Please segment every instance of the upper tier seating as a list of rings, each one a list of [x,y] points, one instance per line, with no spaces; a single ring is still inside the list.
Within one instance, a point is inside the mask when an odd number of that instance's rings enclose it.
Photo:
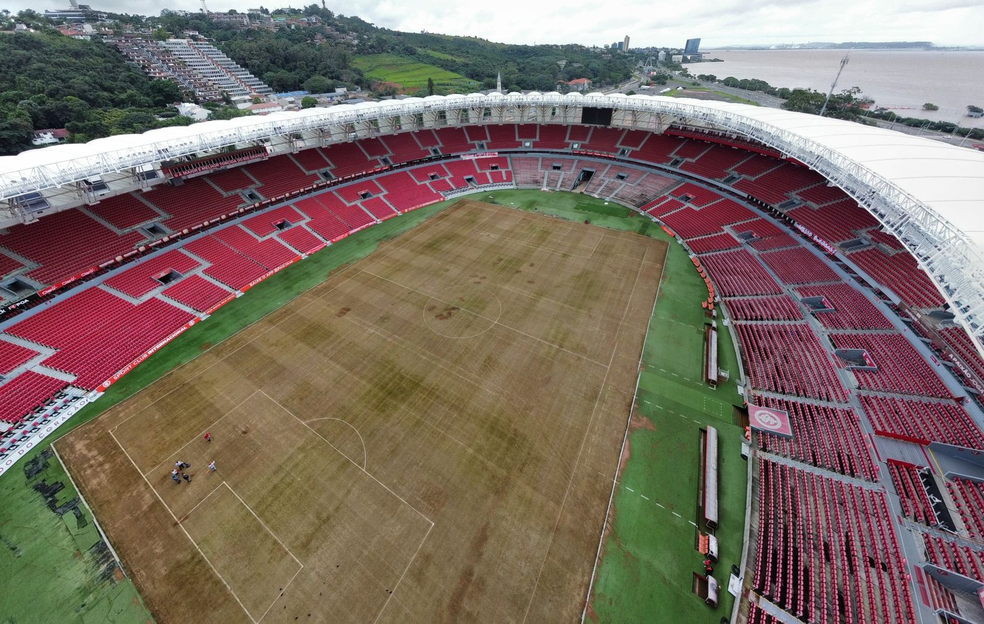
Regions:
[[[144,240],[144,236],[138,233],[120,235],[78,210],[71,209],[45,217],[39,222],[11,227],[8,233],[0,236],[0,246],[41,265],[25,274],[44,284],[53,284],[94,267],[116,256],[131,251],[138,242]]]
[[[938,332],[939,336],[956,352],[959,357],[971,370],[975,372],[980,379],[984,380],[984,361],[978,353],[966,331],[960,327],[939,328]]]
[[[911,306],[919,308],[937,308],[944,305],[945,300],[928,276],[919,268],[916,260],[912,255],[902,252],[889,256],[879,249],[872,248],[851,253],[847,257],[881,285],[895,292],[902,301]]]
[[[306,174],[287,154],[243,166],[245,170],[254,178],[260,181],[262,185],[258,190],[268,199],[280,196],[299,189],[313,185],[320,180],[319,176]]]
[[[939,537],[924,533],[923,538],[927,561],[937,566],[957,573],[984,583],[984,553]]]
[[[790,163],[786,163],[755,178],[739,180],[734,184],[734,188],[743,191],[765,203],[773,205],[779,205],[788,200],[793,192],[812,186],[824,180],[821,175],[811,170]]]
[[[876,371],[854,370],[853,373],[860,387],[865,389],[887,392],[934,397],[948,398],[952,396],[951,392],[932,368],[925,361],[911,344],[900,334],[833,334],[830,338],[836,349],[865,349],[878,368]]]
[[[318,148],[310,148],[302,150],[295,154],[291,155],[294,161],[300,165],[302,169],[312,173],[329,168],[331,165],[325,158]]]
[[[760,258],[779,278],[785,284],[799,284],[825,282],[836,282],[841,280],[837,274],[814,254],[806,248],[800,247],[791,249],[760,254]]]
[[[709,149],[693,162],[685,162],[681,164],[680,169],[708,178],[723,179],[730,175],[730,169],[749,157],[749,153],[745,151],[728,147],[712,145]]]
[[[381,166],[378,160],[367,155],[360,147],[360,143],[341,143],[332,145],[324,150],[324,152],[333,165],[332,174],[337,178],[343,178],[374,169]]]
[[[397,164],[425,158],[431,155],[429,150],[422,148],[415,138],[415,133],[400,133],[402,134],[388,135],[382,139],[391,150],[391,154],[390,158],[392,162]]]
[[[799,191],[796,194],[802,199],[817,205],[822,205],[842,200],[848,197],[845,192],[838,187],[834,186],[829,186],[825,183],[821,183]]]
[[[97,204],[87,206],[86,209],[93,214],[121,230],[126,230],[151,221],[161,220],[163,216],[148,205],[132,194],[128,193],[104,199]]]
[[[818,208],[805,206],[790,210],[785,214],[829,243],[834,244],[858,238],[861,234],[878,225],[877,220],[869,213],[863,209],[853,199],[847,199]]]
[[[932,441],[975,449],[984,449],[984,435],[963,408],[951,401],[945,402],[931,402],[874,395],[861,394],[859,398],[873,428],[879,435],[898,438],[928,446]]]
[[[160,185],[145,194],[144,198],[171,216],[164,221],[165,225],[174,231],[179,232],[232,212],[243,203],[243,198],[236,194],[225,197],[203,178],[194,178],[177,187],[169,184]]]
[[[752,388],[785,395],[813,398],[842,403],[848,397],[838,378],[831,360],[814,333],[805,324],[783,325],[754,325],[740,323],[735,325],[741,342],[743,359],[747,362],[746,370]]]
[[[441,152],[445,154],[456,154],[473,151],[475,147],[470,141],[469,143],[467,136],[462,128],[447,127],[437,129],[435,132],[441,144]]]
[[[229,193],[257,186],[259,183],[248,175],[241,167],[234,168],[209,174],[208,179],[224,192]]]
[[[819,312],[814,315],[824,327],[835,329],[890,329],[894,327],[887,317],[862,293],[850,285],[846,284],[831,284],[827,285],[805,286],[796,289],[801,297],[823,297],[829,306],[833,307],[836,311],[828,312]]]

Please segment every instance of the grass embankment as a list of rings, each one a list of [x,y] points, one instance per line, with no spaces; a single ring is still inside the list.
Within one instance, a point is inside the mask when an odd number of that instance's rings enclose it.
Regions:
[[[49,448],[51,442],[135,393],[181,365],[324,281],[331,272],[370,254],[380,242],[403,233],[454,202],[441,202],[375,225],[308,257],[254,287],[246,295],[227,304],[205,322],[197,324],[113,385],[98,401],[86,407],[0,478],[0,538],[3,544],[0,562],[0,623],[42,622],[140,624],[152,620],[130,580],[115,573],[115,563],[94,527],[91,511],[77,500],[77,492]]]
[[[730,616],[734,598],[725,589],[732,564],[740,563],[744,521],[747,465],[740,455],[741,428],[733,423],[732,406],[740,402],[734,380],[713,390],[701,382],[704,312],[700,305],[708,292],[682,246],[671,240],[662,282],[643,358],[645,366],[640,382],[637,412],[642,421],[629,436],[630,457],[622,473],[614,501],[614,523],[606,540],[592,598],[591,616],[598,622],[718,622],[722,616]],[[714,612],[692,593],[692,571],[703,571],[701,555],[696,551],[696,508],[699,454],[699,429],[711,424],[720,432],[720,528],[717,533],[721,557],[714,574],[723,582],[720,607]],[[633,212],[626,218],[615,212],[621,207],[585,196],[537,191],[512,191],[471,197],[573,220],[588,220],[600,226],[639,232],[659,239],[670,240],[658,226],[640,228],[651,221]],[[737,359],[727,328],[719,325],[720,366],[738,377]],[[612,215],[599,215],[611,207]]]
[[[351,63],[370,78],[401,85],[407,90],[427,89],[428,79],[433,79],[435,86],[435,93],[462,92],[471,91],[478,87],[478,83],[462,75],[428,64],[391,54],[378,54],[355,57]]]
[[[682,84],[686,89],[682,91],[674,90],[661,95],[674,97],[702,99],[716,101],[726,101],[752,105],[755,106],[761,106],[758,102],[730,93],[706,87],[697,87],[686,84]]]

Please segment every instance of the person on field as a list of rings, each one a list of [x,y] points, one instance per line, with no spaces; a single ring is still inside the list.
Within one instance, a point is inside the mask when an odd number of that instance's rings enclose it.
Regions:
[[[208,468],[209,472],[214,472],[217,470],[215,461],[213,459],[213,461],[209,463]]]
[[[206,432],[203,438],[206,443],[210,443],[211,441],[211,436],[210,432]]]
[[[190,483],[191,481],[191,476],[185,473],[182,473],[181,476],[186,482]]]
[[[173,469],[171,475],[172,479],[175,483],[180,484],[180,480],[177,469]]]
[[[191,464],[178,460],[175,465],[178,471],[182,471],[186,468],[190,468]]]

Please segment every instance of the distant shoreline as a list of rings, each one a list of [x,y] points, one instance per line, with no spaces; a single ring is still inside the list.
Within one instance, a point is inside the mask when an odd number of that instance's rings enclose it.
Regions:
[[[801,48],[793,47],[783,48],[761,47],[715,47],[713,48],[703,48],[702,54],[708,54],[718,52],[747,51],[754,52],[816,52],[821,51],[826,52],[830,51],[875,52],[929,52],[933,53],[946,52],[950,53],[957,52],[984,52],[984,47],[931,47],[927,48],[913,47],[878,48],[872,47],[849,48],[845,47],[823,47]]]

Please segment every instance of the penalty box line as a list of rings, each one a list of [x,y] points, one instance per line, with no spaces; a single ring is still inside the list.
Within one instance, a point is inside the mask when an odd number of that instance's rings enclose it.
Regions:
[[[224,414],[208,425],[205,429],[201,431],[194,437],[168,456],[169,457],[181,452],[191,444],[200,439],[218,423],[225,419],[225,418],[238,409],[257,394],[260,390],[253,390],[255,391],[247,396]],[[168,460],[163,460],[143,474],[145,477],[156,471]]]
[[[223,584],[236,601],[253,624],[258,624],[258,621],[254,618],[245,605],[223,576],[218,571],[197,543],[151,483],[146,476],[142,474],[139,468],[127,451],[116,437],[113,431],[107,431],[133,466],[161,504],[171,516],[177,525],[202,557],[216,576]]]

